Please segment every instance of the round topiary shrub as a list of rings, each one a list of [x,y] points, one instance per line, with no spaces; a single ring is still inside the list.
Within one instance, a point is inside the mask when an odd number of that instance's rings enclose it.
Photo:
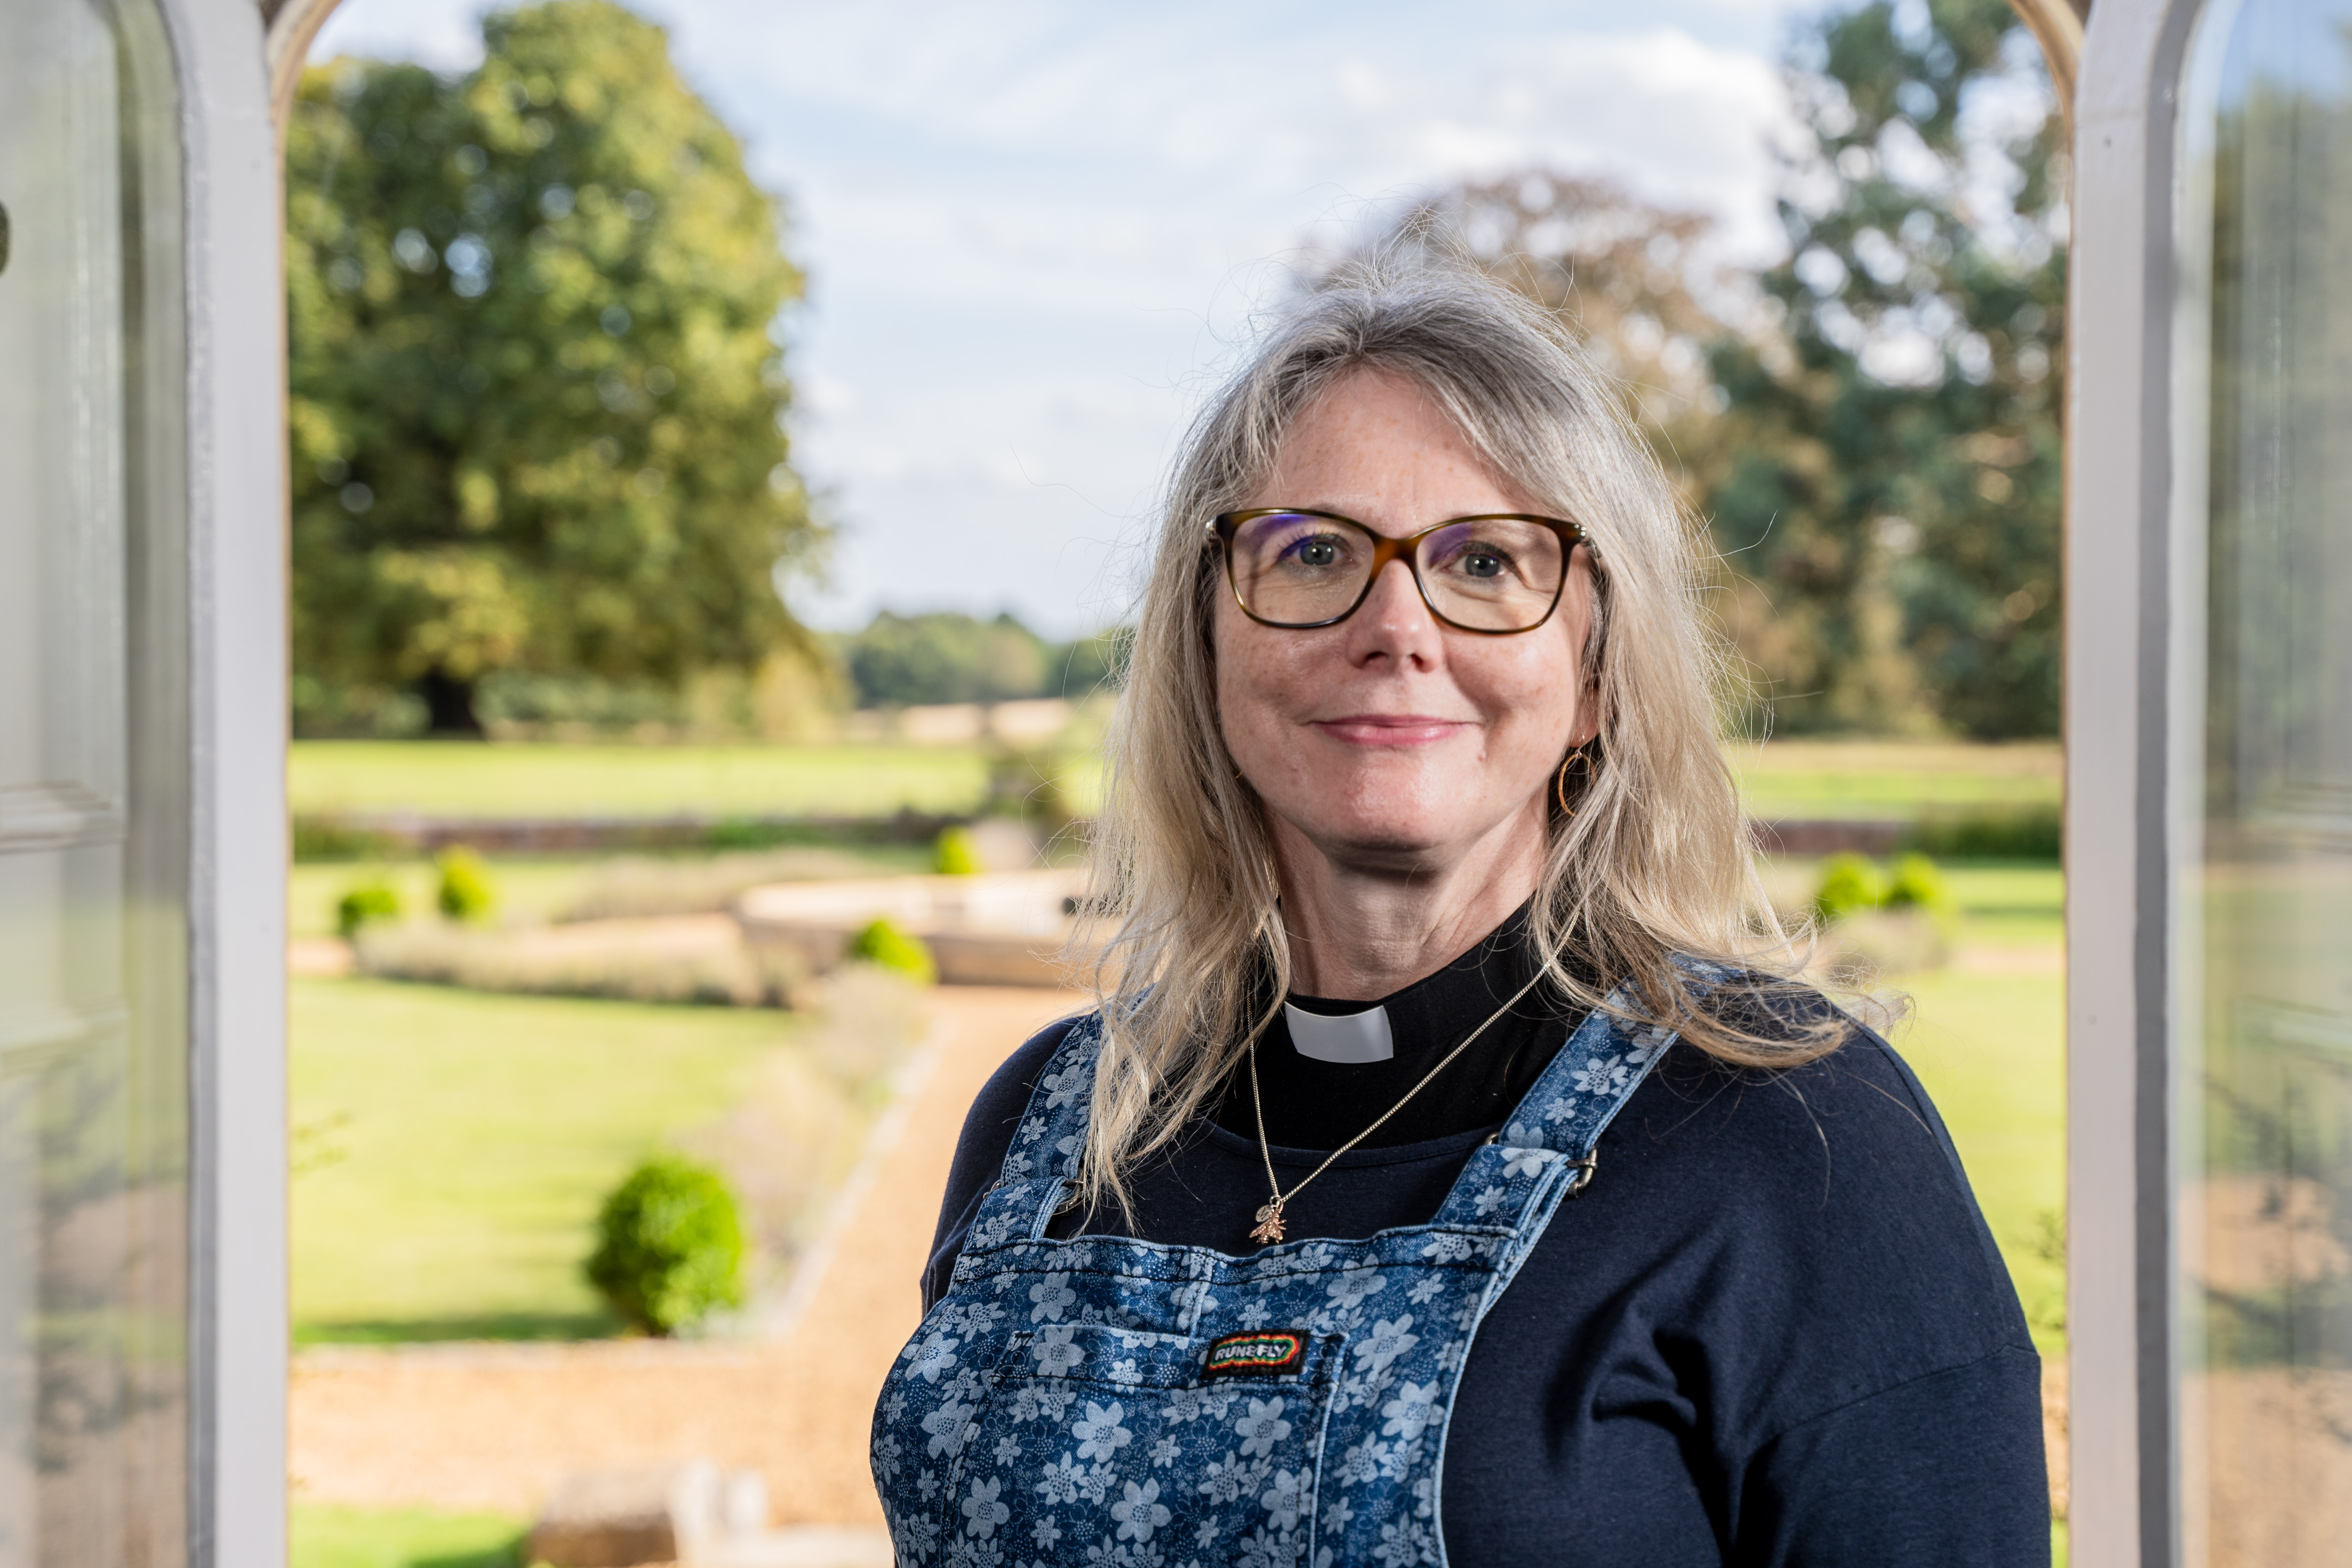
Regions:
[[[435,861],[439,873],[436,903],[441,914],[453,921],[477,922],[487,920],[496,904],[496,889],[481,859],[470,850],[460,847],[445,849]]]
[[[398,894],[390,883],[380,879],[354,886],[343,893],[336,904],[336,930],[346,942],[354,938],[368,925],[397,921],[403,912]]]
[[[1848,853],[1831,857],[1822,863],[1821,879],[1813,899],[1813,910],[1818,921],[1824,925],[1832,924],[1857,911],[1876,908],[1885,901],[1885,884],[1877,867],[1862,855]]]
[[[937,980],[936,963],[926,945],[886,919],[877,919],[859,931],[851,942],[846,956],[854,961],[866,962],[903,975],[919,984],[929,985]]]
[[[640,1164],[607,1199],[597,1220],[598,1245],[584,1267],[587,1279],[625,1321],[651,1335],[666,1337],[699,1321],[714,1309],[740,1305],[744,1240],[737,1199],[719,1172],[679,1156],[661,1154]]]
[[[934,847],[934,869],[940,875],[966,876],[977,874],[983,868],[975,838],[969,827],[950,826],[940,831]]]
[[[1932,859],[1922,854],[1908,854],[1895,860],[1883,901],[1889,908],[1915,908],[1938,913],[1948,910],[1953,900],[1942,872]]]

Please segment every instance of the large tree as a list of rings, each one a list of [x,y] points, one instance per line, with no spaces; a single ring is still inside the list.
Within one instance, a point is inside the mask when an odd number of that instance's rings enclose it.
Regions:
[[[1703,503],[1732,574],[1735,628],[1778,728],[1896,730],[1927,724],[1984,738],[2055,733],[2059,687],[2060,340],[2064,289],[2062,125],[2032,43],[2004,0],[1874,0],[1825,16],[1801,46],[1790,76],[1809,142],[1790,162],[1780,211],[1790,258],[1761,277],[1776,330],[1722,340],[1711,365],[1727,407],[1716,437],[1696,455]]]
[[[1722,260],[1713,222],[1706,215],[1648,203],[1607,179],[1530,169],[1494,179],[1465,183],[1412,205],[1370,243],[1309,277],[1310,288],[1329,282],[1349,260],[1378,256],[1470,262],[1567,321],[1594,363],[1618,388],[1626,407],[1671,466],[1679,467],[1685,444],[1705,438],[1717,399],[1706,369],[1707,350],[1727,329],[1724,315],[1743,294],[1742,281]]]
[[[2054,733],[2058,694],[2059,342],[2063,289],[2061,127],[2032,44],[2003,0],[1871,0],[1813,23],[1790,68],[1804,142],[1787,154],[1781,214],[1789,258],[1752,279],[1728,273],[1706,218],[1643,202],[1607,182],[1535,171],[1461,185],[1419,205],[1369,247],[1440,249],[1466,257],[1569,321],[1609,374],[1712,533],[1722,609],[1759,705],[1754,721],[1786,731],[1951,731],[1986,737]]]
[[[297,707],[317,721],[348,721],[396,691],[418,695],[436,731],[475,730],[474,685],[493,669],[676,682],[699,668],[748,668],[804,637],[777,598],[773,572],[820,543],[780,425],[790,394],[772,326],[803,281],[782,250],[779,205],[748,178],[737,139],[675,73],[661,30],[605,0],[553,0],[485,18],[483,63],[454,78],[407,66],[342,58],[307,71],[289,131],[287,158]]]

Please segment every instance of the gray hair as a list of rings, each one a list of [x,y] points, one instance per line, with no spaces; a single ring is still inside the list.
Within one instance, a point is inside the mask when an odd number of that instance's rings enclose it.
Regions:
[[[1349,266],[1286,312],[1193,424],[1168,490],[1108,749],[1107,798],[1095,832],[1094,884],[1074,949],[1105,1020],[1080,1194],[1092,1205],[1126,1200],[1125,1174],[1211,1101],[1288,989],[1289,958],[1264,808],[1226,751],[1216,706],[1212,619],[1222,579],[1203,539],[1208,519],[1238,507],[1274,468],[1284,437],[1300,413],[1343,379],[1370,370],[1407,379],[1448,416],[1500,481],[1541,508],[1584,525],[1597,561],[1592,628],[1583,657],[1601,716],[1591,775],[1572,813],[1556,809],[1529,928],[1537,954],[1560,994],[1591,1007],[1631,979],[1645,1016],[1716,1057],[1744,1065],[1789,1065],[1832,1050],[1846,1026],[1818,1009],[1726,1010],[1691,982],[1688,959],[1708,962],[1786,987],[1793,948],[1755,877],[1749,828],[1717,744],[1726,666],[1702,610],[1702,534],[1605,381],[1551,314],[1468,268],[1377,258]]]

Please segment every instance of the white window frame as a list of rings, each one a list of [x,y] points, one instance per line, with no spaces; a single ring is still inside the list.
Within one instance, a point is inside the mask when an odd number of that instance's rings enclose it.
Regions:
[[[2174,1157],[2178,1104],[2177,913],[2200,731],[2194,668],[2202,607],[2185,599],[2203,579],[2175,510],[2176,328],[2182,88],[2189,48],[2203,0],[2096,0],[2087,29],[2076,110],[2069,346],[2065,706],[2069,1100],[2070,1560],[2080,1568],[2172,1568],[2180,1552]]]
[[[279,245],[280,174],[260,10],[249,0],[160,0],[177,68],[184,171],[189,551],[191,1124],[190,1568],[283,1568],[287,1559],[288,1156],[285,1039],[287,615],[284,297]]]

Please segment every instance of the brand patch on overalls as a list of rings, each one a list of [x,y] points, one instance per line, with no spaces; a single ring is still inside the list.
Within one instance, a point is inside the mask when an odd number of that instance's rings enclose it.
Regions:
[[[1230,1334],[1210,1343],[1202,1370],[1202,1379],[1238,1375],[1274,1376],[1296,1376],[1303,1364],[1307,1336],[1296,1331],[1263,1331]]]

